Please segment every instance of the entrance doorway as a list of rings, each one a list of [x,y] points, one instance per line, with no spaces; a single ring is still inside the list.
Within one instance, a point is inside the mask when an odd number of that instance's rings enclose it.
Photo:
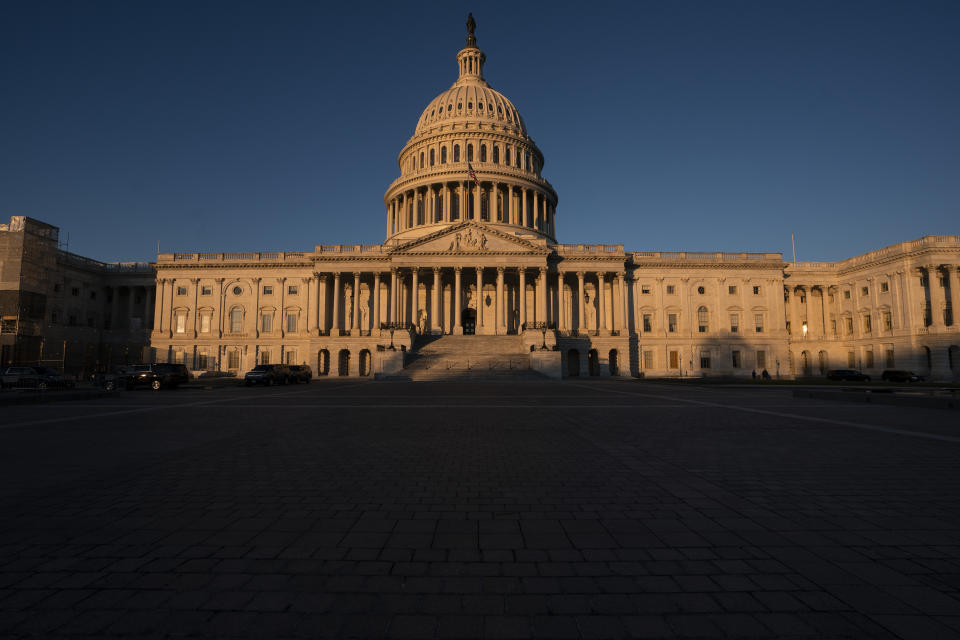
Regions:
[[[468,308],[462,311],[461,320],[464,335],[474,335],[476,330],[476,310]]]

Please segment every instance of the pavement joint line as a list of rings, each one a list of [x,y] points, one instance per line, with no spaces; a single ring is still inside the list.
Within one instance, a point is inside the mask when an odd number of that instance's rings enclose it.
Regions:
[[[683,398],[672,398],[660,395],[647,393],[636,393],[625,391],[599,388],[600,391],[661,399],[667,399],[710,407],[730,409],[766,415],[844,426],[866,430],[923,438],[955,443],[960,443],[960,437],[947,436],[918,431],[913,431],[891,427],[817,417],[791,413],[781,412],[727,404]]]

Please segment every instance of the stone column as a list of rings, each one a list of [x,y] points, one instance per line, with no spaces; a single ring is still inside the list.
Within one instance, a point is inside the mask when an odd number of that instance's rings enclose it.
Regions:
[[[474,212],[474,221],[480,221],[482,217],[481,215],[482,211],[482,188],[474,182],[473,190]]]
[[[419,284],[418,275],[419,271],[418,267],[414,267],[411,272],[411,279],[412,283],[411,288],[411,322],[415,327],[419,327]]]
[[[165,300],[166,279],[158,279],[156,282],[156,288],[160,290],[159,300],[157,300],[155,294],[154,309],[154,331],[163,331],[163,307]],[[110,319],[110,328],[113,329],[112,307],[108,312]],[[116,293],[114,290],[113,298],[116,299]],[[111,302],[111,308],[113,303]]]
[[[489,197],[490,205],[490,222],[498,222],[499,210],[498,200],[499,192],[499,187],[498,183],[494,182],[491,188]]]
[[[439,267],[434,267],[433,272],[433,281],[431,301],[431,333],[435,335],[442,334],[442,324],[439,311],[440,303],[441,273]]]
[[[541,267],[539,271],[539,276],[537,284],[537,308],[536,312],[537,318],[537,322],[541,322],[545,324],[547,322],[546,305],[546,283],[547,271],[545,267]]]
[[[567,330],[566,316],[565,311],[565,300],[564,283],[565,273],[559,271],[557,281],[557,291],[558,311],[557,326],[558,330],[565,331]]]
[[[460,221],[462,222],[468,220],[469,206],[468,202],[469,194],[469,182],[465,180],[462,182],[461,189],[461,195],[459,204],[461,209],[460,216]]]
[[[152,331],[156,329],[156,287],[152,287],[147,290],[148,299],[147,297],[147,302],[151,317],[149,329]]]
[[[598,305],[599,309],[598,318],[598,335],[607,335],[607,308],[605,280],[605,273],[597,272],[598,292]]]
[[[455,274],[454,291],[454,307],[453,311],[454,319],[454,335],[462,335],[463,332],[461,323],[462,303],[461,267],[454,267]]]
[[[585,332],[588,328],[586,325],[584,315],[585,310],[584,293],[584,272],[578,271],[576,273],[578,281],[578,290],[577,294],[578,298],[578,318],[577,327],[579,332]]]
[[[381,320],[380,295],[381,283],[381,273],[377,270],[374,274],[374,285],[372,294],[373,298],[373,320],[371,324],[371,335],[374,336],[379,335]]]
[[[315,304],[310,303],[317,298],[315,298],[314,284],[315,277],[306,277],[301,279],[302,285],[306,291],[307,296],[306,305],[306,328],[308,333],[312,331],[314,327],[315,317]]]
[[[519,317],[520,331],[522,332],[527,321],[526,316],[526,293],[525,268],[521,267],[519,270]]]
[[[318,283],[317,310],[318,321],[317,319],[317,333],[318,335],[327,330],[327,324],[326,311],[327,307],[326,303],[328,294],[328,285],[327,287],[328,278],[327,274],[321,274],[317,273]]]
[[[527,188],[521,188],[521,205],[520,222],[520,226],[527,226]]]
[[[947,272],[950,289],[952,316],[952,326],[957,327],[960,323],[960,297],[960,285],[958,275],[958,265],[951,264],[947,266]]]
[[[398,275],[396,269],[391,269],[391,283],[389,295],[388,314],[388,322],[393,323],[397,322],[397,295]]]
[[[444,187],[443,215],[443,222],[450,223],[450,197],[451,191],[448,183],[444,182]]]
[[[503,296],[504,288],[504,267],[497,267],[496,296],[495,310],[496,308],[495,333],[498,334],[505,333]]]
[[[254,332],[253,331],[255,337],[260,337],[261,329],[262,328],[260,316],[260,302],[262,290],[261,284],[262,278],[254,278],[252,281],[256,291],[255,304],[252,315],[253,316]]]
[[[540,216],[540,195],[536,188],[533,192],[533,213],[532,228],[539,229],[543,225],[537,224]]]
[[[331,329],[331,335],[339,335],[340,325],[339,314],[340,306],[341,276],[339,272],[334,273],[333,303]]]
[[[476,270],[476,286],[477,290],[476,301],[476,334],[480,336],[483,326],[483,322],[482,318],[483,314],[484,299],[483,292],[483,268],[479,266]]]
[[[629,330],[628,321],[624,280],[624,275],[620,273],[616,273],[616,284],[619,302],[616,315],[620,317],[615,319],[615,329],[622,330]]]
[[[359,335],[358,331],[360,328],[359,320],[360,276],[360,272],[354,272],[354,276],[352,308],[352,324],[351,329],[354,336]]]
[[[932,321],[931,325],[931,329],[935,328],[939,330],[945,326],[944,319],[945,293],[943,288],[940,283],[940,273],[938,264],[934,263],[926,265],[928,286],[930,297],[931,317]]]

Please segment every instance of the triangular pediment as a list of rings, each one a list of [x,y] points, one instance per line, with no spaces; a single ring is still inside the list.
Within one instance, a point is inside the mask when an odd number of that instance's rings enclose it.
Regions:
[[[461,223],[411,241],[396,248],[392,254],[501,254],[506,253],[545,254],[550,252],[545,245],[506,233],[494,227],[470,221]]]

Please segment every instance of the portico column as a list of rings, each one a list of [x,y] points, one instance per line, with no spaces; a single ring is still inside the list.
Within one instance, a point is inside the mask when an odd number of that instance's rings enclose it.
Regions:
[[[463,181],[461,185],[461,196],[459,205],[461,210],[460,221],[464,221],[468,220],[469,208],[468,200],[469,196],[469,181]]]
[[[958,286],[958,265],[951,264],[947,266],[948,281],[950,289],[951,298],[952,320],[952,326],[956,327],[960,322],[959,314],[960,316],[960,286]]]
[[[354,272],[353,298],[352,313],[352,330],[357,330],[360,328],[359,321],[359,310],[360,276],[360,272]],[[353,333],[353,335],[360,335],[357,333]]]
[[[477,221],[481,220],[481,208],[482,188],[474,182],[473,190],[474,210],[474,220]]]
[[[454,291],[454,307],[453,311],[454,319],[454,335],[462,335],[461,317],[462,309],[462,305],[461,292],[462,288],[461,281],[461,267],[454,267],[455,274]]]
[[[546,324],[546,280],[547,272],[546,268],[541,267],[539,271],[539,276],[537,284],[537,308],[536,312],[537,318],[536,322]]]
[[[533,190],[533,203],[532,228],[539,229],[541,225],[537,224],[540,216],[540,195],[537,190]]]
[[[433,273],[433,281],[431,307],[431,326],[433,334],[442,334],[442,324],[440,320],[439,308],[439,304],[441,281],[441,275],[440,268],[434,266]]]
[[[527,188],[521,188],[521,207],[520,222],[520,226],[527,226]]]
[[[163,315],[162,311],[165,301],[166,279],[159,279],[155,288],[159,288],[160,292],[159,301],[155,294],[154,303],[154,331],[163,331],[162,321]],[[113,330],[112,308],[108,311],[110,322],[109,327]],[[114,290],[113,298],[116,298],[116,293]],[[112,299],[111,306],[112,307]]]
[[[492,185],[491,191],[489,196],[490,206],[490,222],[497,222],[499,214],[498,198],[499,192],[499,185],[495,181]]]
[[[318,322],[317,320],[318,335],[326,330],[326,304],[328,292],[327,289],[328,276],[325,274],[318,274],[318,295],[317,299],[318,311]]]
[[[339,317],[340,301],[340,282],[341,276],[339,272],[334,273],[333,304],[331,330],[331,335],[338,335],[340,327]]]
[[[483,268],[479,266],[476,270],[476,286],[477,290],[476,303],[476,332],[479,336],[483,327],[483,322],[482,318],[483,314]]]
[[[496,293],[496,302],[495,306],[496,310],[495,333],[498,334],[505,333],[504,328],[503,315],[504,317],[503,301],[504,279],[504,267],[498,267],[497,270]]]
[[[607,332],[607,318],[605,282],[605,273],[599,272],[597,273],[598,289],[598,303],[599,307],[598,322],[598,335],[605,335]]]
[[[566,331],[565,305],[564,280],[565,273],[559,271],[557,281],[557,306],[558,310],[557,325],[558,330]]]
[[[576,273],[578,280],[578,318],[577,327],[580,332],[586,331],[587,329],[584,317],[585,306],[584,299],[584,272],[579,271]]]
[[[381,323],[380,310],[380,295],[381,273],[377,270],[374,274],[373,301],[373,322],[371,325],[371,335],[376,335],[380,328]]]
[[[443,219],[444,222],[450,222],[450,198],[451,190],[449,184],[445,182],[444,186]]]
[[[620,330],[630,328],[627,326],[628,320],[626,314],[624,276],[620,272],[615,275],[616,280],[617,296],[619,302],[616,306],[616,310],[614,322],[614,329]]]
[[[526,320],[526,293],[525,270],[522,266],[519,270],[519,315],[520,331],[523,331]]]
[[[419,306],[418,283],[418,274],[419,270],[417,266],[412,269],[412,281],[411,304],[411,322],[415,327],[419,327]]]

